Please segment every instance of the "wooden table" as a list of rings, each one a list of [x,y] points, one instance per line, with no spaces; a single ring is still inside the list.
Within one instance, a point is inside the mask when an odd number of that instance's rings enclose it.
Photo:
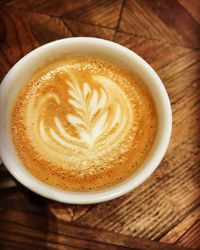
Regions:
[[[40,45],[56,39],[74,36],[93,36],[115,41],[131,49],[143,57],[159,74],[169,94],[173,111],[173,132],[171,142],[167,153],[159,167],[147,181],[135,190],[120,198],[100,204],[88,206],[81,206],[67,205],[49,201],[35,195],[19,185],[15,187],[0,190],[0,249],[131,249],[178,249],[178,246],[190,248],[200,248],[200,178],[199,153],[200,149],[199,136],[200,132],[199,111],[200,85],[199,81],[200,73],[200,0],[134,0],[130,1],[110,0],[93,1],[57,0],[25,0],[0,0],[0,74],[1,80],[13,64],[30,51]],[[1,176],[1,182],[10,175],[5,172]],[[161,243],[170,243],[171,247]]]

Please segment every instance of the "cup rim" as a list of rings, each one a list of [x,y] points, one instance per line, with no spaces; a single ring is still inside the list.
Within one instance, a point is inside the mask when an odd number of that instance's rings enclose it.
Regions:
[[[150,65],[140,56],[131,50],[114,42],[103,39],[91,37],[75,37],[71,38],[67,38],[61,39],[48,43],[37,48],[30,52],[18,61],[9,71],[4,78],[0,86],[0,141],[2,141],[5,136],[3,129],[3,123],[1,118],[3,113],[1,106],[3,102],[4,96],[8,88],[8,81],[20,66],[25,64],[26,60],[48,47],[53,47],[65,43],[65,45],[75,43],[94,43],[99,46],[103,46],[120,51],[130,56],[150,75],[157,86],[164,102],[164,111],[167,118],[163,128],[162,140],[160,140],[159,148],[157,147],[155,152],[148,163],[143,168],[137,176],[132,176],[120,183],[109,188],[98,191],[88,192],[70,192],[55,188],[40,181],[31,175],[27,175],[24,170],[24,176],[20,174],[18,169],[17,171],[17,164],[12,161],[3,145],[0,142],[0,154],[3,162],[8,170],[20,183],[34,192],[44,197],[61,202],[73,204],[92,204],[107,201],[121,196],[129,192],[137,187],[145,181],[155,170],[164,156],[165,153],[169,144],[172,130],[172,116],[171,107],[168,95],[164,86],[158,75]],[[13,153],[18,157],[16,152]],[[23,166],[22,162],[20,166]]]

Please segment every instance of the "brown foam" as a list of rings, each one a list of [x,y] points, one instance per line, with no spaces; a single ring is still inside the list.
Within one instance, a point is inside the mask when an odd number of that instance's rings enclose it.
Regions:
[[[147,90],[134,77],[108,62],[90,58],[81,57],[64,60],[59,60],[36,73],[20,92],[14,105],[11,120],[11,127],[13,142],[17,152],[23,163],[34,176],[49,184],[66,190],[77,191],[99,190],[110,186],[130,176],[143,162],[152,146],[156,131],[156,116],[154,106]]]

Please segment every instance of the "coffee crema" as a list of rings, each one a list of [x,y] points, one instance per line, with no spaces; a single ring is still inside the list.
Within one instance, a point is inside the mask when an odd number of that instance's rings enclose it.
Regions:
[[[97,59],[86,57],[72,57],[64,60],[60,59],[35,73],[23,88],[19,94],[14,105],[11,117],[11,130],[14,146],[24,166],[37,178],[50,185],[69,191],[89,191],[100,190],[111,186],[123,180],[135,172],[145,159],[153,144],[156,132],[157,120],[153,102],[146,88],[131,75],[111,63]]]

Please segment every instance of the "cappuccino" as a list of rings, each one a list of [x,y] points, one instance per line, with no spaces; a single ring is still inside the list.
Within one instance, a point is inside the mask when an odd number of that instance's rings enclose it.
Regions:
[[[50,185],[69,191],[91,191],[100,190],[114,185],[130,176],[141,166],[152,146],[155,138],[157,126],[157,118],[153,102],[147,89],[135,77],[107,61],[86,57],[72,57],[74,58],[60,59],[36,72],[20,92],[13,107],[11,118],[11,131],[14,147],[24,166],[38,179]]]

